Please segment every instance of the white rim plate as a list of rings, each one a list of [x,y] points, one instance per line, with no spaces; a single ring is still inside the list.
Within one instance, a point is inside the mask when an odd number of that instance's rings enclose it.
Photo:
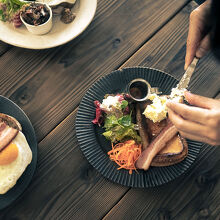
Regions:
[[[0,40],[12,45],[24,48],[35,49],[45,49],[55,47],[66,43],[75,38],[84,31],[91,22],[95,14],[97,5],[97,0],[77,0],[72,11],[76,13],[76,17],[73,22],[69,24],[65,24],[60,21],[60,16],[53,16],[53,24],[52,28],[50,32],[44,35],[34,35],[29,32],[23,24],[20,28],[14,28],[13,23],[4,22],[0,21]]]

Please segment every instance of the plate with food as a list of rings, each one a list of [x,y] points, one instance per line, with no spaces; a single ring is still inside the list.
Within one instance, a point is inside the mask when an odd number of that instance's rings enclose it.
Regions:
[[[183,139],[169,120],[167,113],[166,101],[170,99],[177,101],[183,101],[183,91],[177,91],[175,88],[178,82],[175,78],[164,72],[155,69],[143,67],[132,67],[114,71],[98,80],[86,93],[79,106],[76,119],[76,133],[80,148],[91,165],[99,171],[103,176],[116,183],[131,187],[143,188],[157,186],[170,182],[185,172],[192,164],[198,155],[200,151],[202,144],[194,141]],[[146,86],[145,90],[141,90]]]
[[[5,97],[0,96],[0,210],[8,206],[22,194],[29,184],[33,176],[34,172],[36,168],[37,160],[37,142],[34,130],[32,125],[30,121],[22,109],[13,102]]]
[[[35,49],[43,49],[55,47],[66,43],[73,39],[83,32],[91,22],[95,14],[97,5],[97,0],[38,0],[34,1],[16,0],[0,0],[0,40],[12,45],[24,48]]]

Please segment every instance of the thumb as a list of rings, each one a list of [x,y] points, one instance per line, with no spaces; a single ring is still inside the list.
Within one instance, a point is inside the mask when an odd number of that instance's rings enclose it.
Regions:
[[[191,103],[191,105],[207,109],[210,109],[214,107],[215,105],[215,103],[213,99],[211,98],[209,98],[193,94],[189,92],[185,92],[185,98],[190,105]]]

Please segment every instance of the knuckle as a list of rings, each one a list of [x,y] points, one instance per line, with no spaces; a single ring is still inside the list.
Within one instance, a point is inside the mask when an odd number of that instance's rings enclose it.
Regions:
[[[215,121],[213,118],[208,118],[210,119],[206,119],[207,123],[210,127],[215,128],[217,125],[216,119]]]
[[[210,131],[208,136],[211,140],[212,141],[215,143],[217,143],[219,140],[219,135],[217,131],[215,130],[211,132]]]
[[[207,110],[204,114],[203,112],[205,120],[208,121],[212,121],[213,119],[213,114],[208,111]]]
[[[217,117],[217,115],[208,115],[207,113],[206,118],[206,120],[209,126],[216,129],[219,128],[220,124],[220,117]]]
[[[215,146],[219,145],[220,143],[220,142],[215,141],[211,140],[209,143],[210,145]]]
[[[197,8],[193,10],[190,14],[190,19],[193,19],[197,17],[198,15],[198,9]]]
[[[185,108],[182,113],[183,117],[188,118],[190,114]]]
[[[179,120],[177,121],[176,121],[175,125],[178,130],[181,130],[183,126],[183,120]]]
[[[197,17],[198,12],[196,11],[198,10],[193,10],[190,14],[190,20],[192,20],[196,17]]]

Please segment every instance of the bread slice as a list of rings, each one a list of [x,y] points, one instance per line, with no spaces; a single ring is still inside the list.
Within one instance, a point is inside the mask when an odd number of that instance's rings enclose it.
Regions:
[[[13,117],[3,113],[0,113],[0,122],[2,121],[6,123],[9,127],[11,127],[20,131],[22,131],[22,129],[21,125],[18,121],[18,120]]]
[[[167,143],[165,148],[164,148],[156,155],[152,161],[151,166],[160,166],[160,167],[164,166],[168,166],[181,162],[187,156],[188,152],[188,146],[186,140],[183,138],[178,134],[175,136]],[[144,121],[142,122],[146,125],[141,127],[145,127],[145,135],[147,135],[151,144],[152,140],[158,136],[164,127],[166,127],[167,123],[167,119],[155,123],[149,119],[144,117]],[[145,109],[148,104],[151,104],[148,102],[146,102],[142,104],[142,112],[144,108]]]
[[[186,140],[178,135],[176,135],[169,141],[164,149],[155,156],[151,164],[151,166],[168,166],[173,165],[182,161],[183,160],[184,160],[188,153],[188,146]]]

